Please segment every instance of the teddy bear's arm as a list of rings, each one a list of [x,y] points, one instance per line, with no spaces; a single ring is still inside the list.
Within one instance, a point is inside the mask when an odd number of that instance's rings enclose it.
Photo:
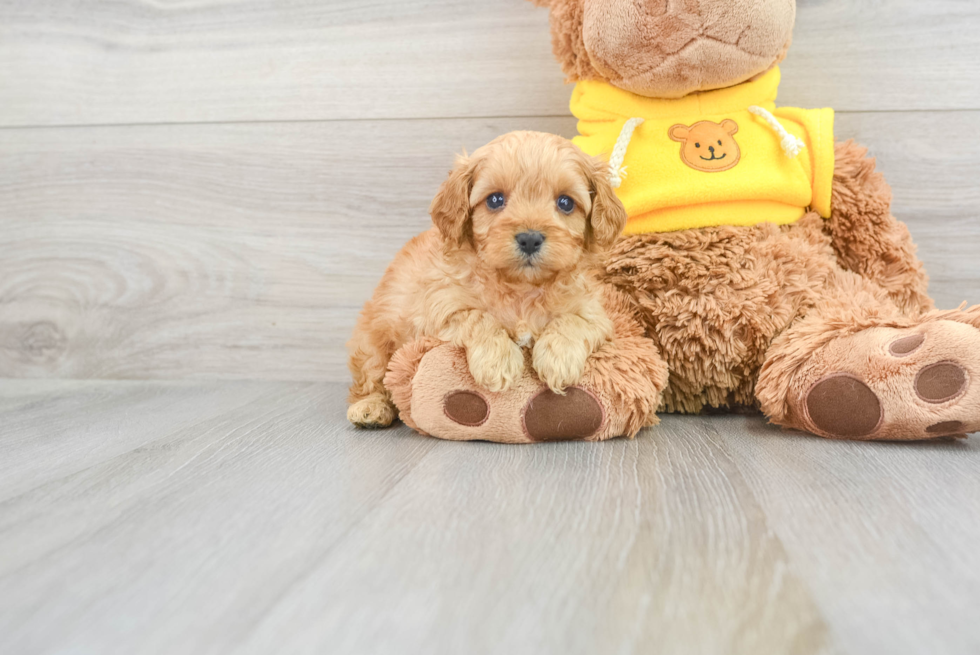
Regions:
[[[916,256],[916,247],[905,225],[890,214],[891,190],[881,173],[875,170],[875,160],[867,155],[867,149],[850,140],[836,144],[830,218],[825,222],[839,263],[844,268],[854,272],[882,287],[903,313],[913,317],[934,308],[933,302],[927,294],[927,276],[923,266]]]

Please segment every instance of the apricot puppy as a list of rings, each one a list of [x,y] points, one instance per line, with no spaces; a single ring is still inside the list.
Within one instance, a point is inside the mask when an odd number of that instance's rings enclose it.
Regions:
[[[613,243],[626,225],[626,212],[609,184],[605,161],[587,156],[564,137],[534,132],[514,132],[501,136],[468,156],[460,156],[429,208],[435,227],[412,239],[396,256],[360,316],[349,346],[352,381],[347,419],[359,427],[385,427],[395,419],[396,411],[382,383],[391,357],[405,342],[430,336],[465,348],[470,373],[478,384],[492,392],[505,390],[524,373],[525,361],[522,346],[532,346],[531,363],[539,378],[557,393],[579,381],[588,357],[612,336],[613,328],[602,307],[596,273],[599,253]]]

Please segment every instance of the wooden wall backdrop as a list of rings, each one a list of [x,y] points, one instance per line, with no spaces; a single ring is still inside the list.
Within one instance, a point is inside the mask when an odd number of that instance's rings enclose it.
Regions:
[[[550,52],[547,12],[521,0],[403,0],[367,3],[357,0],[214,0],[194,2],[7,0],[0,4],[0,377],[125,378],[261,378],[291,380],[346,380],[344,347],[356,314],[400,244],[428,226],[427,205],[458,149],[473,148],[512,128],[574,133],[567,106],[570,90]],[[910,225],[933,279],[933,292],[942,307],[980,298],[980,183],[980,4],[969,0],[800,0],[795,41],[785,65],[781,104],[836,107],[839,136],[868,144],[895,189],[895,212]]]

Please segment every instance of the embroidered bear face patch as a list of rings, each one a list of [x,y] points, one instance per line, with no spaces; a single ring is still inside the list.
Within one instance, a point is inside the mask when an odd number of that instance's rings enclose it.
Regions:
[[[739,129],[735,120],[725,119],[720,124],[710,121],[700,121],[690,126],[676,124],[669,129],[668,135],[671,140],[681,143],[681,160],[693,169],[705,172],[721,172],[732,168],[740,161],[740,149],[734,138]]]

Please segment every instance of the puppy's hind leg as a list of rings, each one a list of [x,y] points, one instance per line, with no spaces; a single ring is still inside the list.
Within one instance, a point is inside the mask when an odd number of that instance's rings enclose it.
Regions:
[[[353,378],[353,383],[349,389],[347,418],[355,426],[368,429],[375,429],[389,426],[396,417],[396,410],[383,383],[391,355],[388,349],[388,344],[379,345],[377,339],[378,335],[369,330],[363,330],[359,326],[348,345],[350,355],[348,365]]]

